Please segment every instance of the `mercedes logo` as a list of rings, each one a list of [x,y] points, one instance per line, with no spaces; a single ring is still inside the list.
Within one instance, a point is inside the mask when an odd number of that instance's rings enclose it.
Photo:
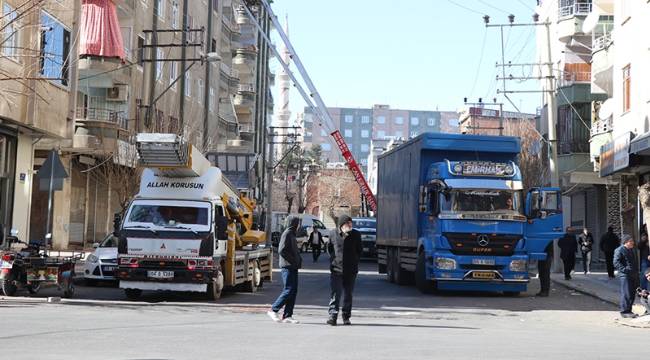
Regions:
[[[483,234],[477,236],[477,241],[478,245],[482,247],[486,247],[489,243],[489,238],[487,235]]]

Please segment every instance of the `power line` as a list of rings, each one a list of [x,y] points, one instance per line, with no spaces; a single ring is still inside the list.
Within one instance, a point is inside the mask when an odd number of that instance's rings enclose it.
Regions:
[[[506,11],[495,6],[483,0],[478,0],[478,1],[491,8],[498,11],[505,13],[506,15],[510,15],[512,13],[507,11]]]
[[[482,16],[486,14],[482,13],[470,8],[456,2],[452,0],[447,0],[448,2],[457,6],[471,12]]]
[[[472,87],[470,93],[470,97],[474,96],[474,91],[477,84],[482,64],[483,57],[486,44],[487,32],[487,27],[484,33],[479,60],[474,79]]]
[[[527,8],[532,11],[534,11],[536,10],[522,1],[524,0],[517,0],[518,2]]]

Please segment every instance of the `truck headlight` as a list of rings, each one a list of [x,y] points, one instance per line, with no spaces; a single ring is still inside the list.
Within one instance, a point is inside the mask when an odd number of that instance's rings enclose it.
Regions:
[[[436,268],[443,270],[452,270],[456,269],[456,262],[454,259],[450,258],[436,257],[434,261]]]
[[[506,167],[505,165],[504,173],[509,176],[514,175],[514,169],[511,165],[507,165]]]
[[[515,272],[523,272],[527,271],[527,261],[525,260],[514,260],[512,261],[511,261],[509,266],[509,270]]]
[[[98,261],[98,257],[92,254],[87,257],[87,261],[91,263],[96,263]]]

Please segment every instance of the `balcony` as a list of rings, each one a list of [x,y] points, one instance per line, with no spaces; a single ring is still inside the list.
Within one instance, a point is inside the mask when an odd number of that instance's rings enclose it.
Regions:
[[[235,19],[236,23],[240,25],[249,25],[251,24],[251,20],[248,15],[247,13],[244,5],[239,5],[236,10]]]
[[[564,71],[559,79],[558,86],[561,87],[566,87],[571,86],[575,84],[587,84],[591,82],[591,72],[568,72]]]
[[[558,18],[561,19],[568,17],[577,16],[587,16],[592,10],[592,0],[582,0],[584,1],[576,0],[561,0],[559,3],[558,14]]]
[[[592,4],[590,0],[560,0],[558,10],[558,22],[557,31],[559,40],[563,42],[569,42],[574,35],[582,34],[582,26],[585,19],[592,9]]]
[[[77,107],[75,115],[75,130],[73,142],[75,148],[81,150],[94,153],[99,152],[111,152],[115,150],[118,145],[119,141],[127,141],[130,134],[128,114],[127,110],[120,110],[101,108],[97,108]]]
[[[237,113],[251,113],[253,108],[255,104],[255,97],[254,93],[244,92],[246,93],[239,93],[234,97],[233,102]]]
[[[228,92],[236,92],[238,88],[240,81],[240,76],[238,71],[232,68],[224,62],[220,62],[219,67],[220,67],[220,71],[222,78],[231,90]]]
[[[253,46],[248,47],[240,48],[235,50],[235,56],[232,61],[235,68],[242,74],[246,74],[253,73],[256,66],[257,54],[257,49]]]

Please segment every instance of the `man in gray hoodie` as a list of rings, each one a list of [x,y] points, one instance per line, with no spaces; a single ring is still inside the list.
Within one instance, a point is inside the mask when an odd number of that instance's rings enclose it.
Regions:
[[[358,271],[359,263],[362,252],[362,246],[361,235],[358,231],[353,229],[352,219],[346,215],[342,215],[337,222],[337,229],[332,230],[330,236],[330,241],[328,245],[328,251],[330,255],[330,279],[331,293],[329,305],[329,317],[327,324],[336,326],[339,311],[339,307],[341,296],[343,297],[342,316],[344,325],[351,325],[350,321],[352,306],[352,295]]]
[[[296,217],[290,219],[289,227],[283,232],[278,246],[279,262],[284,287],[281,293],[273,304],[271,310],[266,313],[273,321],[294,324],[299,322],[292,317],[298,289],[298,269],[301,269],[302,259],[297,245],[296,236],[296,232],[300,224],[300,219]],[[284,312],[282,318],[279,317],[278,313],[284,306]]]

